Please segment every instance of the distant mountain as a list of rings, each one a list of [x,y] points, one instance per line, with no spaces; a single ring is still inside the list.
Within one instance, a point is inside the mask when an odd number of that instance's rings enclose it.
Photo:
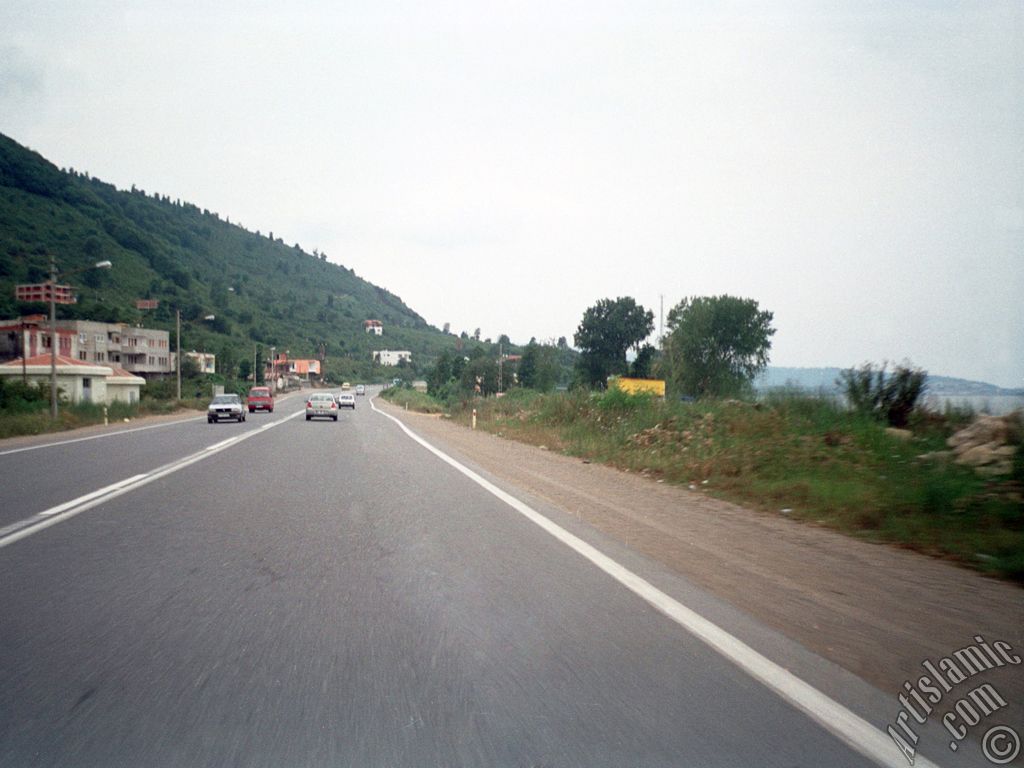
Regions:
[[[397,296],[356,276],[351,269],[327,261],[326,254],[308,253],[297,244],[289,246],[271,233],[252,232],[193,204],[134,188],[127,192],[77,171],[59,169],[41,156],[0,133],[0,319],[47,308],[15,302],[14,284],[46,281],[50,254],[56,256],[60,270],[71,271],[108,258],[114,269],[84,272],[72,278],[80,303],[58,308],[59,316],[136,323],[173,331],[176,308],[184,319],[183,346],[217,352],[223,362],[230,364],[252,357],[255,343],[289,351],[293,357],[314,357],[322,346],[326,353],[328,370],[344,376],[369,373],[372,349],[409,349],[418,367],[455,343],[455,338],[432,327]],[[380,337],[363,332],[366,319],[382,320],[385,334]],[[136,299],[159,299],[159,309],[143,312],[136,309]]]
[[[843,369],[833,367],[813,368],[770,367],[762,375],[755,380],[755,388],[763,390],[781,387],[790,387],[807,390],[840,393],[840,388],[836,383]],[[1024,396],[1024,390],[1005,389],[992,384],[950,377],[929,374],[927,380],[928,393],[932,395],[975,397]]]

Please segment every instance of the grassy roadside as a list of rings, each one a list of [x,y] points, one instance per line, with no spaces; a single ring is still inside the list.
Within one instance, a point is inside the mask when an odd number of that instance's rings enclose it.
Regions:
[[[45,408],[14,412],[7,411],[0,413],[0,439],[65,431],[104,423],[103,405],[82,403],[71,405],[62,403],[56,423],[51,419],[48,404]],[[199,399],[175,401],[143,399],[139,404],[116,403],[108,406],[107,418],[112,422],[138,418],[143,416],[169,414],[181,410],[205,410],[208,401]]]
[[[873,419],[848,412],[827,400],[787,394],[756,403],[733,401],[669,402],[611,392],[600,396],[578,393],[544,395],[516,389],[504,398],[470,401],[451,409],[424,394],[392,389],[384,397],[408,409],[449,414],[454,420],[468,424],[472,407],[477,409],[478,427],[502,436],[600,462],[655,479],[678,484],[772,514],[782,514],[870,540],[882,541],[953,560],[994,575],[1024,581],[1024,451],[1018,450],[1013,475],[987,479],[944,458],[927,458],[926,454],[944,451],[946,437],[966,422],[963,415],[919,417],[913,424],[912,436],[895,436]]]

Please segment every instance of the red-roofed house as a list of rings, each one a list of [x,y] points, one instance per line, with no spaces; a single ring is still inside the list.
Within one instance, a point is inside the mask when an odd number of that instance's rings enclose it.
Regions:
[[[56,363],[56,376],[57,386],[72,403],[89,402],[108,404],[118,401],[136,403],[139,399],[140,389],[145,380],[124,370],[82,361],[66,356],[58,355]],[[20,358],[0,365],[0,375],[9,378],[19,378],[24,375],[29,382],[49,383],[51,371],[51,355],[41,354],[29,358],[23,362]]]

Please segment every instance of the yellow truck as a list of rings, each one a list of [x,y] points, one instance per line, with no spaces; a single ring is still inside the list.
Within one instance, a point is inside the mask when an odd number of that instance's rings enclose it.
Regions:
[[[610,388],[616,388],[628,394],[649,394],[658,397],[665,397],[666,385],[664,380],[644,379],[621,377],[612,377],[608,383]]]

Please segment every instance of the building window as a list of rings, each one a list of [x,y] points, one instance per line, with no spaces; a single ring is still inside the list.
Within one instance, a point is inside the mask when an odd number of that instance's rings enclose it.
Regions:
[[[79,359],[83,361],[87,361],[87,355],[86,351],[80,349],[79,354]]]
[[[87,333],[85,332],[80,332],[79,335],[79,343],[84,345],[87,341]]]

